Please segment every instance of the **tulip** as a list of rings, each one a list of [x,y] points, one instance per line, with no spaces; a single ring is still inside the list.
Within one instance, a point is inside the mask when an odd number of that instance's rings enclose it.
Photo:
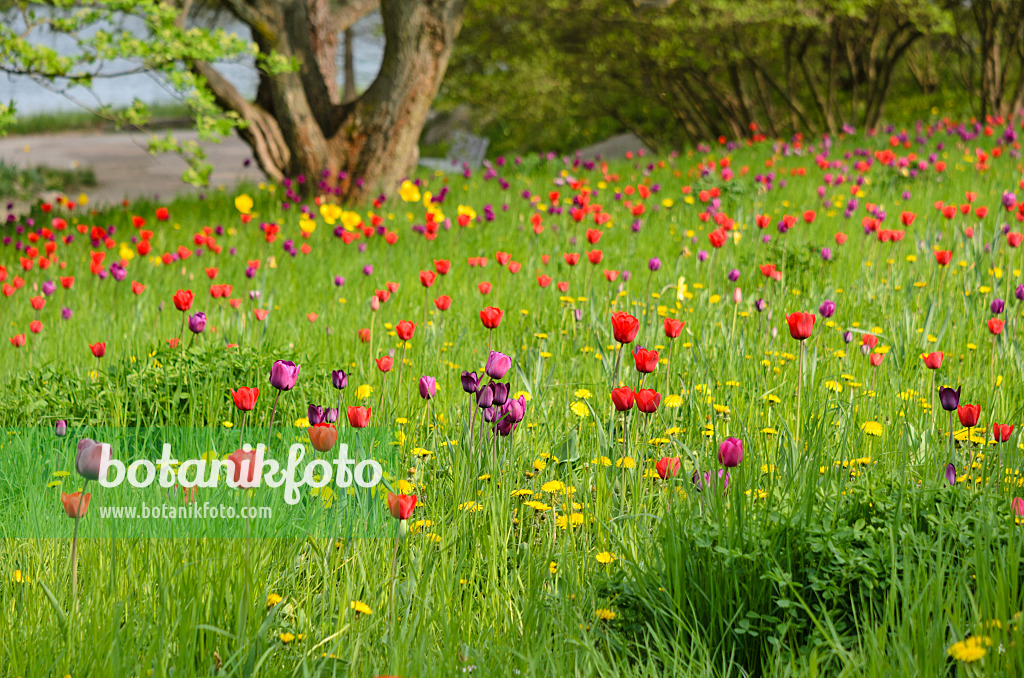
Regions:
[[[189,317],[188,324],[189,330],[195,334],[202,333],[205,329],[207,321],[206,313],[202,312],[199,312]]]
[[[88,510],[91,497],[91,493],[82,494],[82,492],[76,492],[71,494],[61,493],[61,500],[65,513],[70,517],[76,520],[85,516]]]
[[[232,481],[237,487],[246,488],[251,488],[256,487],[259,483],[259,479],[256,475],[257,467],[257,453],[253,450],[237,449],[226,459],[232,463],[231,477]]]
[[[1015,290],[1015,297],[1020,301],[1024,301],[1024,284],[1022,284],[1017,286]]]
[[[397,520],[407,520],[412,514],[417,501],[417,495],[397,495],[390,492],[387,495],[387,501],[390,513]]]
[[[191,290],[179,290],[173,296],[172,300],[177,310],[183,313],[187,311],[191,308],[195,296]]]
[[[737,467],[742,460],[743,456],[743,445],[742,441],[734,437],[729,437],[720,444],[718,456],[719,463],[726,467]]]
[[[869,356],[869,361],[872,366],[877,367],[881,365],[885,358],[885,354],[874,353]]]
[[[406,320],[402,320],[397,324],[396,329],[397,336],[404,341],[408,341],[413,335],[416,327],[414,323]]]
[[[342,370],[332,370],[332,384],[335,389],[342,390],[346,388],[348,384],[348,375]]]
[[[485,371],[487,375],[496,380],[502,379],[511,367],[511,359],[508,355],[495,351],[491,351],[485,366]]]
[[[461,375],[461,385],[465,393],[475,394],[479,387],[480,380],[475,372],[471,372],[463,371]]]
[[[947,411],[951,412],[958,409],[961,388],[955,389],[947,387],[943,387],[939,389],[939,397],[942,408]]]
[[[662,263],[659,258],[655,257],[650,259],[648,263],[648,267],[651,272],[658,271],[661,267]]]
[[[498,327],[500,323],[504,313],[501,309],[494,307],[486,307],[484,310],[480,311],[480,318],[485,328],[492,330]]]
[[[930,369],[940,369],[944,355],[942,351],[927,354],[921,354],[921,357],[925,364]]]
[[[849,331],[845,331],[842,336],[844,343],[850,344],[854,337],[853,332]]]
[[[998,298],[991,301],[990,308],[991,312],[995,315],[1001,314],[1004,311],[1005,305],[1004,299]]]
[[[661,402],[661,394],[653,389],[642,389],[635,393],[635,398],[637,409],[647,414],[652,414],[657,410]]]
[[[104,342],[99,342],[94,344],[89,344],[89,348],[92,353],[97,359],[101,358],[105,355],[106,343]]]
[[[307,416],[310,426],[314,426],[323,422],[325,418],[324,407],[310,404],[307,409]]]
[[[58,437],[64,437],[67,432],[67,424],[66,420],[57,420],[55,424],[55,435]]]
[[[420,378],[418,385],[421,398],[429,400],[436,396],[436,380],[434,377],[425,375]]]
[[[635,401],[635,394],[630,388],[626,387],[615,388],[611,392],[611,396],[614,406],[617,411],[624,412],[632,409]]]
[[[639,320],[633,316],[623,312],[616,312],[611,315],[614,339],[621,344],[627,344],[632,342],[635,338],[639,330]]]
[[[254,408],[259,395],[259,388],[252,388],[242,387],[237,390],[231,389],[232,397],[236,408],[242,411],[252,411]]]
[[[337,441],[338,435],[337,430],[333,424],[325,422],[321,422],[312,426],[308,429],[308,433],[311,443],[316,451],[325,452],[332,449]]]
[[[480,387],[476,394],[476,398],[477,406],[482,409],[486,409],[492,407],[494,403],[494,395],[493,384],[487,384],[487,385]]]
[[[945,471],[944,476],[947,481],[951,486],[955,485],[956,479],[956,469],[954,463],[947,463]]]
[[[657,368],[659,357],[658,351],[653,350],[649,350],[639,346],[634,352],[635,366],[638,372],[644,374],[653,373]]]
[[[791,336],[799,341],[803,341],[811,336],[816,318],[814,314],[799,312],[786,316],[786,320],[788,324]]]
[[[489,385],[492,392],[492,402],[494,406],[500,406],[506,403],[510,394],[510,386],[508,383],[494,382]]]
[[[679,473],[681,464],[679,457],[662,457],[656,464],[656,470],[659,476],[663,481],[671,477],[675,477]]]
[[[78,442],[75,463],[76,470],[85,480],[99,480],[104,461],[110,461],[110,448],[108,444],[98,442],[88,438],[83,438]]]
[[[666,317],[664,321],[664,331],[666,336],[673,339],[679,337],[686,322],[675,319]]]
[[[300,370],[300,366],[291,361],[277,360],[272,365],[269,384],[280,391],[290,391],[296,384]]]
[[[388,373],[392,369],[393,365],[393,359],[390,355],[386,355],[379,358],[375,359],[379,370],[384,373]]]
[[[834,314],[836,310],[836,304],[830,300],[826,300],[821,304],[819,308],[819,312],[823,318],[831,318]]]
[[[1008,441],[1014,429],[1014,425],[997,424],[993,424],[993,437],[998,442],[1003,442]]]
[[[1011,505],[1013,511],[1016,516],[1020,517],[1024,517],[1024,501],[1021,497],[1017,497],[1012,500]]]
[[[942,266],[946,266],[950,263],[952,255],[952,251],[944,251],[940,250],[935,252],[935,258],[938,265]]]
[[[988,329],[992,335],[998,335],[1004,330],[1005,321],[1000,319],[992,318],[988,322]]]
[[[762,298],[760,298],[755,301],[754,305],[755,309],[759,312],[763,312],[767,306],[767,302]]]
[[[976,426],[978,423],[980,415],[980,405],[971,405],[968,404],[957,407],[958,418],[963,426],[969,428]]]
[[[435,305],[438,310],[445,311],[449,309],[452,301],[451,297],[447,295],[442,295],[433,301]]]
[[[364,428],[368,426],[373,409],[361,406],[349,406],[347,409],[347,415],[351,426],[355,428]]]

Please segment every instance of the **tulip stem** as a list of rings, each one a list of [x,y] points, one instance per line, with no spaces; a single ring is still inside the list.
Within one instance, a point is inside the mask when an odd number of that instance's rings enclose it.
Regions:
[[[798,364],[797,402],[798,403],[796,429],[797,433],[796,438],[798,442],[801,436],[802,420],[801,416],[802,394],[802,376],[804,360],[805,345],[803,341],[800,342],[800,352]]]
[[[390,582],[390,594],[389,598],[390,606],[391,634],[393,640],[393,636],[395,625],[395,606],[394,601],[395,581],[397,561],[400,540],[400,536],[396,534],[392,563]]]
[[[246,421],[247,411],[243,410],[243,417],[239,435],[239,441],[238,445],[241,449],[244,434],[244,430]]]
[[[77,600],[77,570],[78,560],[77,539],[79,523],[83,505],[86,495],[85,491],[90,480],[87,478],[84,483],[79,498],[79,502],[76,511],[72,544],[71,562],[72,568],[72,604],[74,605]]]
[[[278,389],[273,403],[269,426],[268,429],[267,451],[269,452],[270,448],[270,444],[272,436],[272,429],[276,412],[277,403],[280,396],[280,392]]]

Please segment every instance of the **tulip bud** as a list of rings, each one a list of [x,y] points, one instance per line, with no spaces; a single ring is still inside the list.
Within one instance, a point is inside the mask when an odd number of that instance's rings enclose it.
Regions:
[[[735,304],[741,303],[742,299],[742,295],[741,288],[737,287],[733,291],[732,299]]]
[[[58,437],[64,437],[67,432],[67,422],[64,420],[58,420],[55,424],[55,435]]]

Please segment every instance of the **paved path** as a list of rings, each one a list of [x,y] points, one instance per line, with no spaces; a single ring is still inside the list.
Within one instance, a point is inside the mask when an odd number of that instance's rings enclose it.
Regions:
[[[180,178],[187,165],[180,157],[170,154],[150,155],[147,150],[147,135],[140,133],[69,132],[43,135],[9,136],[0,139],[0,160],[18,166],[47,166],[55,168],[92,167],[98,184],[85,190],[92,204],[120,202],[124,198],[152,197],[157,196],[165,200],[180,192],[201,190],[183,183]],[[248,146],[233,134],[219,144],[204,144],[214,168],[209,187],[232,186],[243,180],[259,181],[265,178],[254,162],[248,169],[242,165],[251,155]],[[196,140],[198,135],[192,130],[175,130],[174,134],[181,140]]]

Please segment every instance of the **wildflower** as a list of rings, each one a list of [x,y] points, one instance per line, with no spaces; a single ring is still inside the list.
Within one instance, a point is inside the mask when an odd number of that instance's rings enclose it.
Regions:
[[[596,559],[599,563],[604,564],[609,564],[617,560],[617,556],[607,551],[596,554]]]

